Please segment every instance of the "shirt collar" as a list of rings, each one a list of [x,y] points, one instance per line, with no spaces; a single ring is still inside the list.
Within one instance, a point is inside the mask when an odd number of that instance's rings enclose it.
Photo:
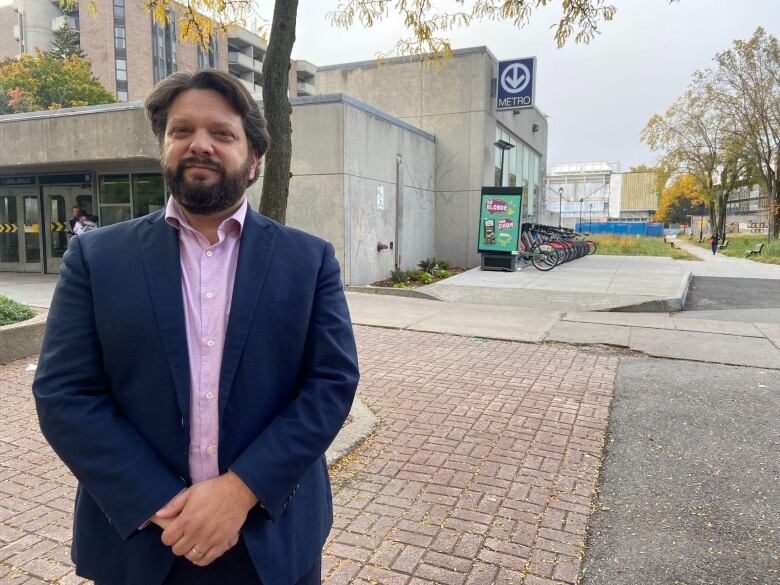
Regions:
[[[182,211],[180,206],[172,196],[169,196],[168,202],[166,206],[165,221],[174,228],[178,230],[185,228],[194,231]],[[243,201],[237,210],[220,224],[219,230],[223,231],[231,224],[237,225],[238,234],[241,235],[248,208],[246,196],[243,196]]]

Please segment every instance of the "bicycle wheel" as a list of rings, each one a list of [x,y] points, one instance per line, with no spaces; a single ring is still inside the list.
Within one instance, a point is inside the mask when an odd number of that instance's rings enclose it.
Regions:
[[[586,242],[588,245],[589,249],[589,253],[590,255],[595,254],[597,248],[597,244],[595,241],[591,240],[587,240]]]
[[[535,268],[542,271],[549,271],[557,265],[558,261],[558,254],[555,248],[549,244],[542,244],[535,246],[532,250],[532,256],[531,261]]]

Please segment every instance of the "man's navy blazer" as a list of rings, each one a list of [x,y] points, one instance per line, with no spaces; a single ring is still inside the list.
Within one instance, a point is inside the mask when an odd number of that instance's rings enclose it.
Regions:
[[[76,497],[72,554],[79,575],[110,585],[157,585],[163,582],[175,559],[156,525],[137,530],[149,518],[190,483],[188,463],[190,382],[181,278],[178,232],[166,223],[163,209],[149,216],[107,227],[75,237],[65,255],[50,311],[33,389],[43,434],[79,481]],[[249,209],[244,223],[219,381],[219,473],[234,471],[263,502],[250,511],[241,533],[261,579],[266,585],[292,585],[309,569],[320,553],[332,523],[332,500],[324,453],[348,415],[359,377],[353,333],[332,244],[274,222]]]

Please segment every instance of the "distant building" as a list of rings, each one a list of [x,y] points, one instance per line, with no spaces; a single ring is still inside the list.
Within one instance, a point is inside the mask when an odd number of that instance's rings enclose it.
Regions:
[[[560,215],[562,225],[572,227],[582,219],[590,221],[650,221],[658,205],[657,176],[655,172],[620,172],[620,163],[596,162],[565,163],[553,166],[548,176],[546,191],[546,207],[549,217]]]
[[[214,68],[229,72],[240,79],[257,99],[262,99],[262,71],[267,45],[257,34],[240,28],[234,30],[226,37],[215,34],[206,50],[197,43],[178,40],[178,18],[173,18],[169,24],[160,27],[144,9],[143,3],[125,0],[95,0],[91,2],[81,2],[74,11],[64,12],[55,0],[12,0],[10,5],[0,6],[0,59],[34,52],[36,48],[46,51],[52,50],[53,33],[66,21],[70,29],[80,34],[80,45],[91,65],[94,76],[122,102],[144,99],[158,81],[177,71],[193,71],[203,68]],[[289,96],[314,95],[316,66],[304,61],[298,67],[293,61],[290,72]],[[171,16],[184,10],[175,4]],[[97,15],[90,14],[91,3],[97,8]]]

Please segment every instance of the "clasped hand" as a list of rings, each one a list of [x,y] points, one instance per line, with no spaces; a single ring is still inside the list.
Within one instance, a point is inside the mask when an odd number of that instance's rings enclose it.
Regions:
[[[161,540],[166,546],[170,546],[175,555],[184,556],[197,566],[207,566],[238,543],[241,528],[246,520],[249,510],[257,503],[258,499],[239,477],[231,471],[217,478],[197,483],[183,491],[154,515],[152,521],[163,529]]]

